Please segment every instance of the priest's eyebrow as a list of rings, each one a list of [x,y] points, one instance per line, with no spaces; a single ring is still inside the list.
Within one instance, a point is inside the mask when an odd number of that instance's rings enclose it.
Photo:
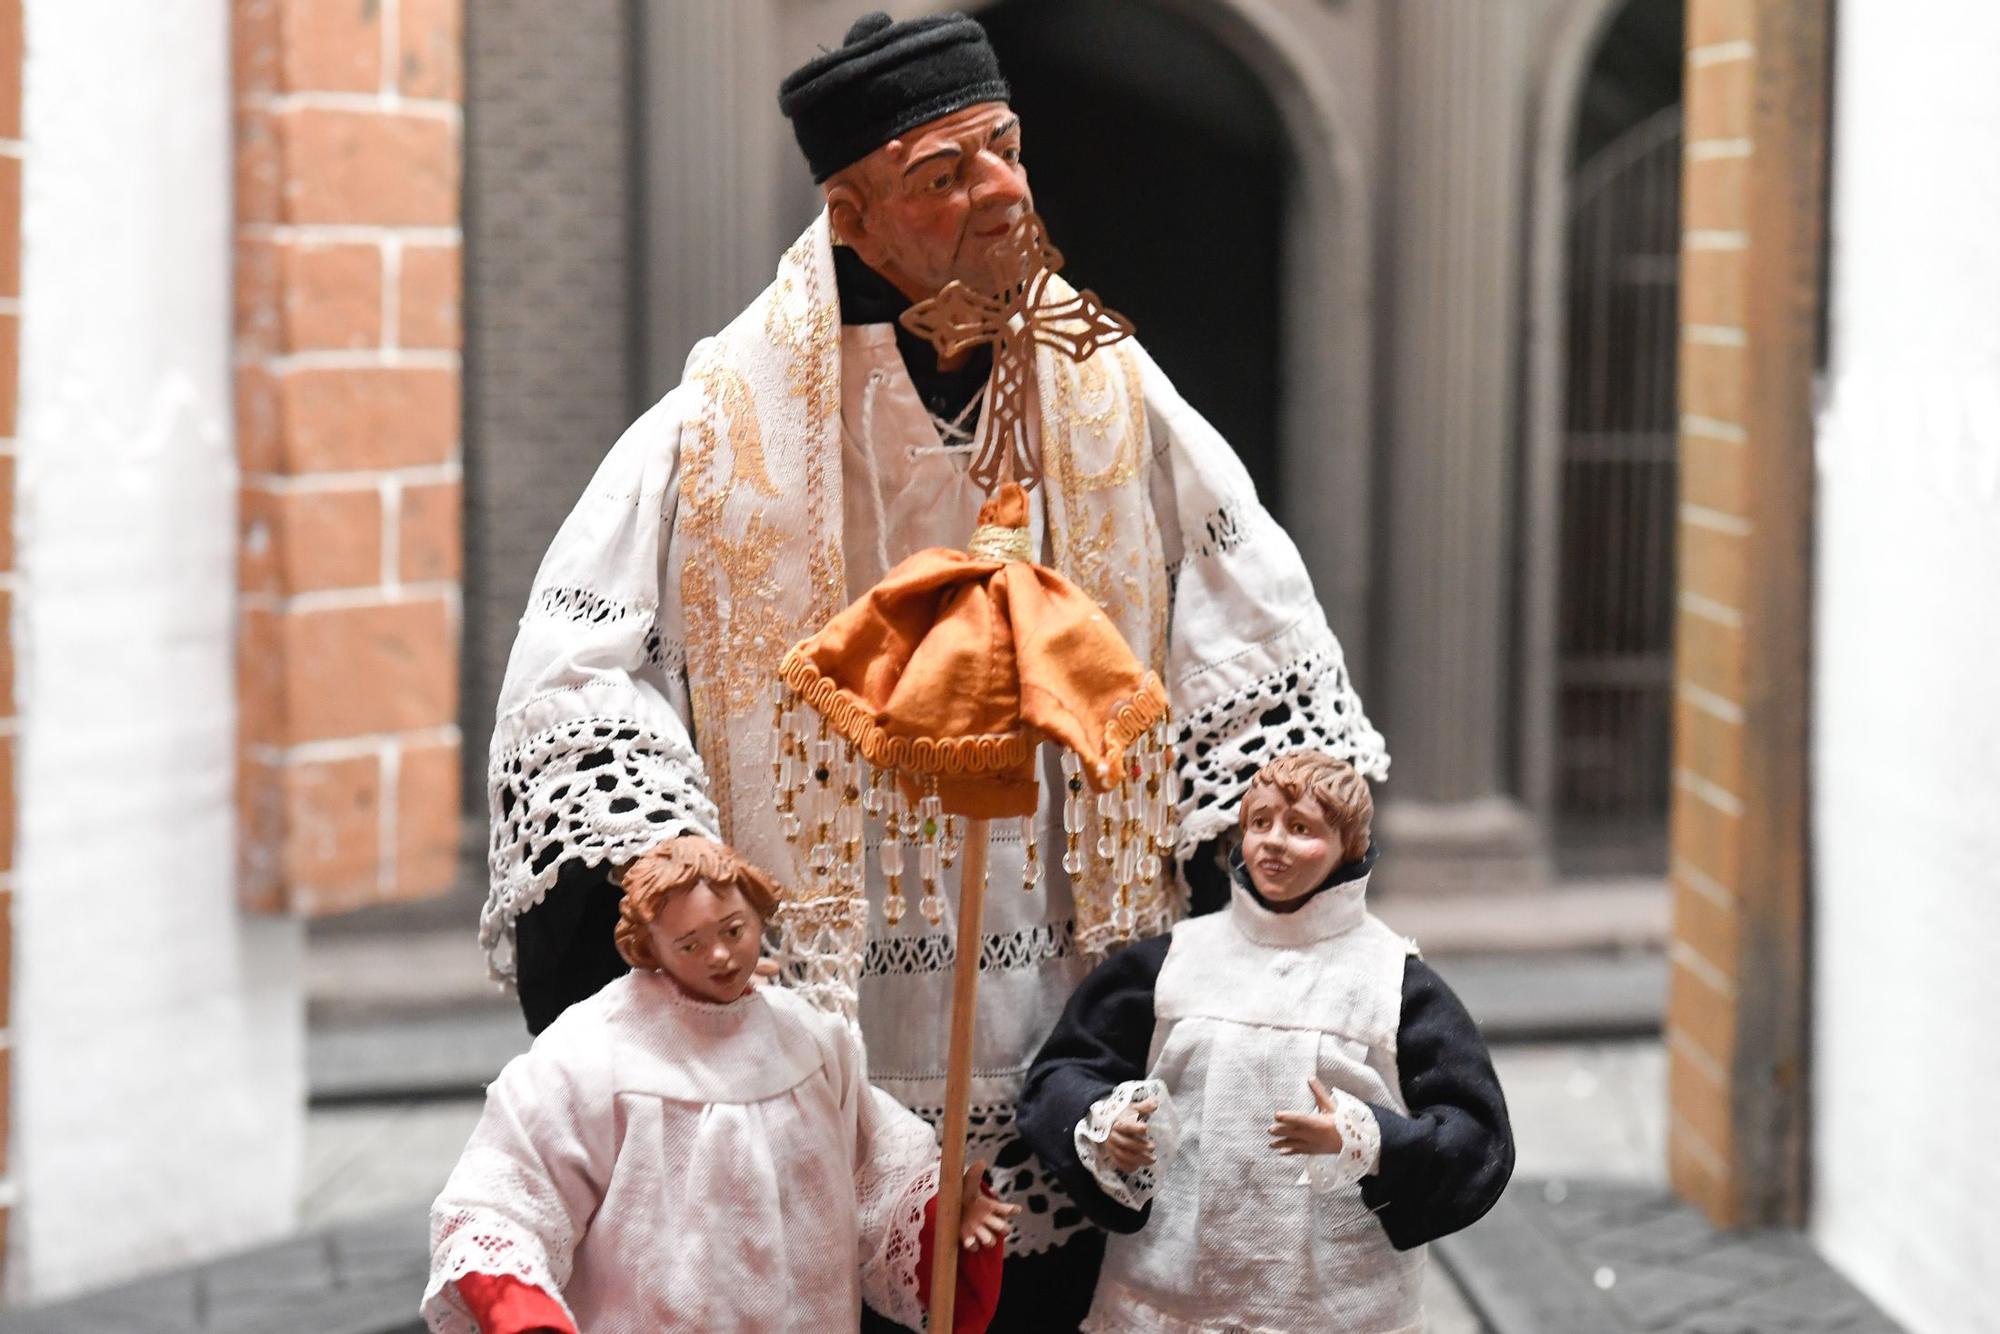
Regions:
[[[909,163],[904,169],[905,178],[927,164],[942,158],[955,158],[963,156],[963,149],[955,144],[946,144]],[[1019,116],[1012,116],[994,128],[986,140],[989,145],[996,142],[1019,127]]]

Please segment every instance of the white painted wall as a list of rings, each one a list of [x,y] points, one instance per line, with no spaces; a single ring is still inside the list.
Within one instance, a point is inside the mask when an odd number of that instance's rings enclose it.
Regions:
[[[2000,248],[1993,229],[2000,214],[2000,87],[1991,66],[2000,45],[2000,6],[1989,0],[1843,0],[1838,9],[1833,203],[1831,395],[1821,424],[1815,693],[1814,1236],[1832,1259],[1913,1331],[2000,1331],[2000,1307],[1991,1286],[2000,1268],[2000,897]]]
[[[231,178],[228,0],[28,0],[26,20],[20,534],[21,839],[16,943],[14,1165],[19,1192],[7,1278],[12,1298],[44,1299],[272,1235],[291,1224],[303,1133],[303,1018],[299,923],[247,918],[236,910],[233,849],[235,474],[231,437]]]

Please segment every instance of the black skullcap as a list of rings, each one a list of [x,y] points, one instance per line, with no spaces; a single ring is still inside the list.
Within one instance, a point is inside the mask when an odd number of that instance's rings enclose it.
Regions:
[[[816,182],[820,182],[903,132],[976,103],[1007,100],[1011,94],[983,28],[965,15],[950,12],[897,23],[877,11],[854,22],[839,49],[822,53],[788,76],[780,86],[780,108],[789,119]]]

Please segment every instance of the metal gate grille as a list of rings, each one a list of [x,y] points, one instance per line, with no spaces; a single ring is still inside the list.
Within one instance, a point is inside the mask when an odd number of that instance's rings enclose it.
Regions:
[[[1597,153],[1575,173],[1569,222],[1567,359],[1561,472],[1558,673],[1558,857],[1567,873],[1663,871],[1669,785],[1677,494],[1676,388],[1681,111],[1676,105],[1640,122]]]

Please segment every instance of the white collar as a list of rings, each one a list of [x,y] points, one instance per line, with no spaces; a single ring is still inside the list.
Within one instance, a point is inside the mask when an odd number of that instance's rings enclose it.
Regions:
[[[1365,895],[1370,876],[1366,874],[1321,890],[1301,907],[1291,912],[1276,912],[1260,904],[1243,884],[1232,879],[1232,900],[1229,910],[1231,922],[1239,933],[1255,943],[1280,948],[1302,946],[1341,935],[1359,925],[1366,916]]]
[[[747,986],[743,994],[732,1001],[720,1002],[696,996],[684,989],[661,969],[633,969],[634,990],[669,1008],[686,1022],[714,1031],[732,1030],[745,1024],[760,1007],[761,998],[756,984]]]

